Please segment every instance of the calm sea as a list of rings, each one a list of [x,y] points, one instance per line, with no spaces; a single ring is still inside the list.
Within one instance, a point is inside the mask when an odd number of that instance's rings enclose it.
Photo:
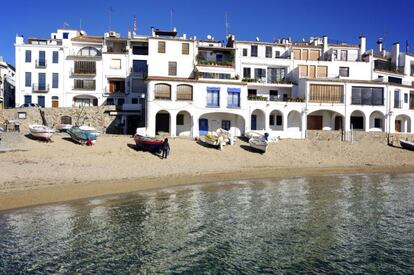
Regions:
[[[274,273],[365,273],[388,274],[414,273],[414,174],[376,174],[372,175],[343,175],[266,180],[222,182],[99,198],[0,212],[0,273],[8,274],[19,273],[118,273],[216,273],[237,274]]]

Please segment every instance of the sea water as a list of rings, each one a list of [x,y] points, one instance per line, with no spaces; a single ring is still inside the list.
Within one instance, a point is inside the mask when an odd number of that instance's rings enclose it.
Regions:
[[[19,273],[147,273],[238,273],[375,273],[379,274],[414,273],[414,174],[362,174],[357,175],[335,175],[315,177],[299,177],[282,179],[234,181],[204,184],[68,202],[2,212],[0,212],[0,273],[8,274]]]

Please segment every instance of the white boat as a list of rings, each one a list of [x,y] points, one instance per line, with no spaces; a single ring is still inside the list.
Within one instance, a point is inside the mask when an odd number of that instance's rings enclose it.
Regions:
[[[29,130],[32,136],[41,139],[50,140],[55,131],[55,130],[47,126],[41,125],[29,125]]]
[[[71,124],[59,124],[55,126],[56,130],[60,131],[61,132],[65,132],[69,129],[73,127]]]
[[[264,137],[263,134],[259,133],[260,132],[249,131],[245,133],[245,137],[248,139],[255,138],[262,138]]]
[[[93,127],[84,125],[81,126],[79,126],[79,128],[80,130],[89,132],[90,134],[95,136],[97,137],[102,133],[98,131]]]
[[[265,138],[261,138],[253,137],[249,139],[250,148],[251,147],[257,150],[262,152],[266,152],[269,143]]]
[[[218,136],[216,132],[210,132],[206,135],[203,135],[199,137],[199,140],[202,142],[215,147],[219,147],[221,151],[222,149],[226,142],[225,142],[223,137],[222,136]]]

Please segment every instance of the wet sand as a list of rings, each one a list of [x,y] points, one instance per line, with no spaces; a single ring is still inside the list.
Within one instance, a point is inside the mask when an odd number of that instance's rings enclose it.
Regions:
[[[103,136],[99,138],[96,145],[89,147],[76,144],[61,135],[54,135],[52,143],[45,143],[24,138],[17,148],[23,151],[1,153],[0,158],[1,169],[0,180],[0,210],[113,194],[206,182],[241,179],[267,178],[316,175],[338,173],[405,173],[414,172],[414,152],[403,150],[397,147],[390,147],[377,141],[367,140],[351,144],[335,141],[283,140],[270,145],[267,154],[261,154],[250,150],[248,143],[238,139],[235,145],[225,147],[223,151],[201,145],[190,139],[170,139],[171,155],[167,160],[162,160],[159,156],[138,150],[134,146],[132,138],[124,136]]]

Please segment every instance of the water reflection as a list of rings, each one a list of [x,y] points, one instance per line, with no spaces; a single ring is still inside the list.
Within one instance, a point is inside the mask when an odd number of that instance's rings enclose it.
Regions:
[[[312,272],[325,273],[414,273],[414,182],[412,174],[398,175],[379,175],[346,175],[270,180],[227,182],[138,193],[121,196],[114,196],[18,210],[0,214],[0,273],[36,272],[41,273],[111,273],[134,273],[138,272],[157,273],[181,272],[244,273]]]

